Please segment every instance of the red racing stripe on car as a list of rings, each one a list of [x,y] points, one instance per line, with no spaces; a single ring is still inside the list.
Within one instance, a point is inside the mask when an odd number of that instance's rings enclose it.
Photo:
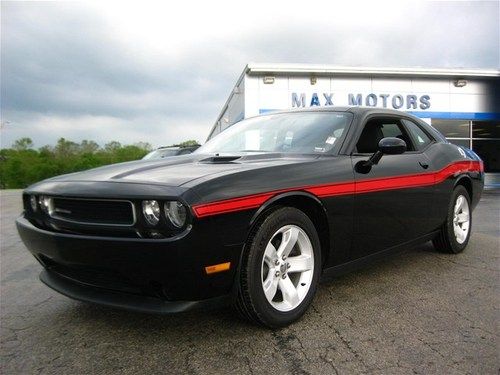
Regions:
[[[441,183],[449,177],[455,175],[467,172],[484,172],[484,164],[480,161],[459,161],[451,164],[436,172],[425,173],[364,180],[356,182],[347,182],[290,188],[278,190],[252,195],[196,205],[193,206],[194,214],[199,218],[226,213],[256,208],[260,206],[269,199],[279,194],[292,191],[306,191],[318,197],[327,197],[350,194],[360,194],[388,190],[417,187],[426,186]]]
[[[277,191],[272,193],[265,193],[251,196],[247,196],[234,199],[231,199],[193,206],[193,210],[198,218],[214,215],[231,212],[255,208],[259,207],[266,201],[274,195],[281,193]]]
[[[354,193],[354,182],[350,182],[346,183],[340,183],[285,189],[277,190],[259,194],[246,196],[232,199],[217,201],[205,204],[196,205],[192,206],[197,218],[225,213],[255,208],[259,207],[270,198],[279,194],[291,191],[307,191],[319,197],[350,194]]]
[[[483,161],[462,161],[456,162],[451,164],[439,171],[435,173],[436,177],[436,183],[439,183],[447,179],[449,176],[456,175],[467,172],[484,172],[484,165]]]

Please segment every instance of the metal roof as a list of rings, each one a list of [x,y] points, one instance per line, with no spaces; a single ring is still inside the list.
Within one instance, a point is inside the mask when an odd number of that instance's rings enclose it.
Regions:
[[[267,73],[316,74],[321,75],[325,74],[348,75],[369,75],[392,76],[419,76],[450,77],[500,77],[500,69],[463,69],[421,68],[417,67],[407,68],[388,68],[366,67],[351,67],[317,64],[303,64],[281,63],[249,63],[244,71],[248,74],[257,73]]]

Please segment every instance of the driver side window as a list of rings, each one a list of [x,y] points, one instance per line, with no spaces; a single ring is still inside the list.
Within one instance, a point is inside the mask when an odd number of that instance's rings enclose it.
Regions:
[[[367,153],[372,154],[378,150],[378,144],[382,138],[389,137],[395,137],[404,140],[407,146],[407,151],[415,151],[410,138],[399,120],[395,119],[373,118],[368,121],[365,125],[356,146],[358,153]]]

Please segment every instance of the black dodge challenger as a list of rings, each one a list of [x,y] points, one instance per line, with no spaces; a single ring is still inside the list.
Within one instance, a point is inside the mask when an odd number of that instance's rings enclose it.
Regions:
[[[357,107],[349,108],[332,107],[319,109],[282,112],[247,119],[225,130],[192,154],[165,159],[128,162],[52,178],[31,186],[23,192],[24,212],[16,223],[23,242],[44,268],[40,277],[45,284],[68,297],[89,302],[147,312],[172,313],[203,306],[233,303],[242,314],[252,321],[270,327],[285,326],[302,316],[312,300],[321,276],[342,273],[397,250],[431,239],[439,252],[459,253],[466,247],[471,233],[472,211],[480,200],[484,183],[483,163],[473,151],[449,143],[439,132],[417,118],[399,111]]]

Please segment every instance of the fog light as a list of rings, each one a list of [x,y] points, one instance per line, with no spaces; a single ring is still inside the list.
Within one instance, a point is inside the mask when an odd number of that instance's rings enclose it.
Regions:
[[[165,212],[168,219],[175,227],[179,228],[183,227],[186,221],[187,215],[187,211],[185,206],[181,202],[175,201],[167,201],[164,206]]]
[[[146,200],[142,202],[143,215],[147,222],[152,225],[157,225],[160,219],[160,207],[157,201],[155,200]]]
[[[30,202],[31,208],[33,212],[36,212],[38,208],[38,204],[36,196],[32,195],[30,197]]]

